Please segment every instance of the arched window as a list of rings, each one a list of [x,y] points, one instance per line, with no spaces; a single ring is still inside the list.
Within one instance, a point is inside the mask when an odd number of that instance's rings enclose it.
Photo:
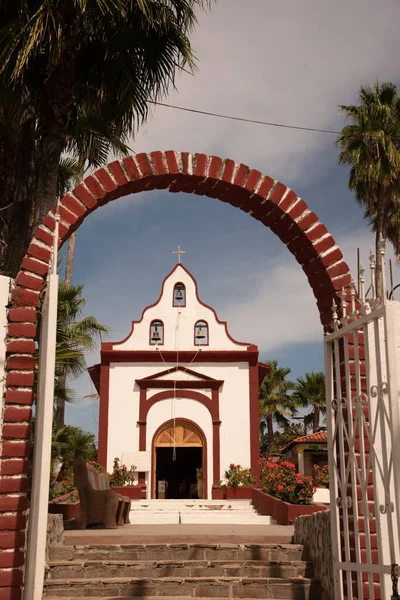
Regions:
[[[164,345],[164,326],[162,321],[158,320],[153,320],[150,325],[150,330],[149,334],[150,340],[150,345]]]
[[[186,305],[186,289],[184,284],[179,282],[175,284],[173,292],[173,306],[176,307],[185,307]]]
[[[208,325],[206,321],[200,320],[196,322],[194,329],[194,344],[197,346],[205,346],[209,344],[209,334]]]

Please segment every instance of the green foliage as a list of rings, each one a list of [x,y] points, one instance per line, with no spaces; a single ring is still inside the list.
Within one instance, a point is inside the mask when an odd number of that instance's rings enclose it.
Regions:
[[[311,407],[311,412],[306,417],[305,421],[306,425],[312,424],[314,433],[319,426],[320,414],[326,414],[325,383],[325,376],[323,372],[312,372],[310,373],[306,373],[304,377],[297,378],[292,397],[297,406],[305,408]]]
[[[259,392],[260,433],[263,434],[267,427],[267,433],[271,438],[273,434],[273,422],[275,422],[280,426],[287,425],[291,416],[296,413],[296,406],[292,396],[288,393],[294,389],[294,384],[285,378],[291,373],[290,368],[282,367],[278,367],[278,361],[274,360],[267,363],[269,366],[269,370],[260,386]]]
[[[254,477],[253,472],[251,468],[242,468],[241,465],[236,465],[231,463],[229,467],[225,472],[225,479],[220,482],[220,487],[227,487],[250,486],[255,485],[256,481]]]
[[[307,477],[297,473],[294,464],[286,460],[282,460],[278,462],[273,462],[267,457],[260,458],[260,483],[263,491],[277,498],[290,503],[306,505],[311,503],[314,490],[311,477]]]
[[[380,251],[388,238],[393,243],[397,252],[399,245],[399,235],[398,224],[399,220],[400,166],[400,98],[394,83],[387,82],[382,84],[376,83],[373,87],[361,86],[358,105],[340,106],[341,110],[351,123],[344,127],[336,142],[340,150],[339,164],[350,166],[349,187],[353,192],[358,203],[365,207],[365,216],[369,219],[376,234],[376,285],[378,298],[382,297],[383,289],[382,270],[383,266]]]
[[[0,155],[10,157],[4,197],[4,206],[13,205],[11,211],[5,215],[3,269],[15,270],[14,262],[22,257],[31,236],[32,230],[53,205],[56,199],[60,159],[65,151],[86,166],[96,167],[106,162],[110,152],[126,154],[128,150],[126,141],[148,117],[150,104],[165,97],[170,86],[174,86],[177,73],[187,68],[194,72],[196,63],[189,37],[196,22],[196,10],[210,7],[212,0],[74,0],[13,0],[0,6],[0,90],[5,89],[9,94],[0,95]],[[25,210],[20,213],[17,201],[21,202]]]
[[[73,471],[73,462],[74,458],[80,458],[87,461],[96,459],[97,453],[94,434],[83,431],[80,427],[70,426],[71,425],[59,427],[55,418],[53,418],[52,433],[51,461],[50,480],[50,499],[66,494],[75,489]],[[31,448],[29,473],[28,477],[29,481],[29,490],[31,486],[33,452],[36,420],[32,418],[30,437],[30,444]],[[54,474],[54,467],[56,462],[61,463],[61,468],[58,475]]]
[[[303,426],[297,423],[290,423],[283,426],[282,431],[275,431],[271,437],[266,434],[261,435],[260,442],[260,451],[261,455],[280,455],[281,450],[292,441],[300,436],[304,435],[304,430]]]
[[[72,285],[68,287],[61,281],[58,291],[57,320],[56,349],[55,390],[55,399],[58,405],[74,401],[74,392],[66,383],[67,379],[71,381],[86,371],[87,367],[85,355],[96,347],[96,340],[109,332],[107,327],[101,324],[92,316],[81,317],[86,302],[82,295],[83,285]],[[38,317],[38,324],[36,341],[39,342],[41,319],[39,310]],[[42,308],[46,289],[41,293],[41,301],[40,308]],[[58,425],[62,426],[65,419],[58,417]],[[36,358],[40,357],[36,351]]]

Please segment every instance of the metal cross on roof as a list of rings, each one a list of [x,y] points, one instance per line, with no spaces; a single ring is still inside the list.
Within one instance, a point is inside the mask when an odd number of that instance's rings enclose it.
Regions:
[[[177,255],[178,263],[182,262],[181,261],[181,255],[186,253],[186,251],[182,251],[180,248],[180,246],[178,246],[178,249],[172,253]]]

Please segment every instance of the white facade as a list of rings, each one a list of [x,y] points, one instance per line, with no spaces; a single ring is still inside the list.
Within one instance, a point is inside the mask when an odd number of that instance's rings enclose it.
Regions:
[[[156,303],[144,310],[140,321],[133,322],[131,332],[123,342],[103,344],[100,371],[100,400],[99,457],[111,473],[114,457],[125,458],[138,451],[147,452],[150,458],[147,471],[141,474],[141,481],[145,480],[148,497],[154,497],[157,477],[156,469],[157,463],[154,445],[156,433],[167,422],[175,423],[181,419],[198,428],[205,438],[202,467],[207,481],[204,497],[211,498],[213,484],[218,484],[230,463],[255,468],[254,449],[251,453],[251,431],[258,428],[258,414],[254,415],[252,428],[250,420],[251,389],[253,389],[253,403],[258,384],[250,386],[250,371],[257,368],[257,347],[238,342],[230,337],[225,323],[218,320],[216,312],[198,299],[196,281],[182,265],[177,265],[164,281],[160,297]],[[196,345],[195,324],[199,319],[208,325],[207,345]],[[174,306],[173,297],[176,284],[185,285],[183,306]],[[151,325],[155,320],[162,322],[160,343],[155,344],[151,337]]]
[[[129,336],[121,342],[112,344],[114,350],[150,350],[155,347],[149,345],[149,330],[150,324],[154,319],[161,320],[165,325],[164,344],[159,346],[161,350],[197,350],[203,347],[195,346],[194,333],[194,324],[199,320],[207,321],[209,328],[209,339],[208,350],[239,350],[245,348],[248,344],[235,341],[229,336],[225,322],[219,321],[214,310],[200,301],[198,297],[196,282],[189,272],[179,263],[173,271],[164,281],[160,297],[156,303],[143,311],[140,321],[132,323],[132,330]],[[174,286],[182,282],[186,289],[186,305],[178,308],[173,306],[173,296]]]

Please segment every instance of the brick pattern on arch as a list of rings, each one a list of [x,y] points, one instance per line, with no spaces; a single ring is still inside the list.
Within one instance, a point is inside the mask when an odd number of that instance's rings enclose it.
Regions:
[[[148,154],[140,154],[112,163],[89,176],[60,202],[60,246],[88,215],[100,206],[125,195],[147,190],[162,189],[208,196],[230,204],[250,214],[275,233],[294,256],[307,277],[316,299],[322,325],[326,328],[331,320],[331,305],[343,288],[348,289],[351,276],[341,252],[324,226],[301,198],[283,184],[245,165],[215,156],[171,151],[158,151]],[[23,261],[12,295],[12,307],[9,312],[6,389],[2,452],[0,462],[0,600],[20,600],[24,552],[27,499],[27,465],[29,425],[31,415],[36,319],[36,312],[40,293],[47,273],[55,224],[53,208],[39,227]]]

